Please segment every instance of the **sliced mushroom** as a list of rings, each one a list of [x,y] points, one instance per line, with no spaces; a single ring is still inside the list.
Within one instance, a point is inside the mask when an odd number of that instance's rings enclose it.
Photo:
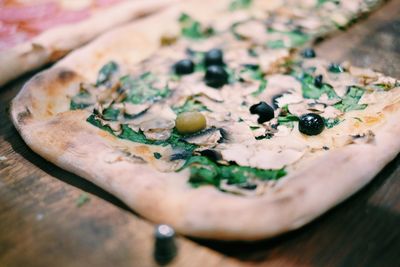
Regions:
[[[233,30],[236,35],[243,39],[251,40],[252,43],[260,44],[264,44],[267,34],[266,27],[262,21],[253,20],[249,20],[249,21],[238,24]]]
[[[175,122],[172,120],[165,119],[161,118],[156,118],[151,120],[142,122],[140,125],[140,128],[143,132],[147,139],[152,140],[166,140],[171,136],[172,130],[175,126]]]
[[[339,110],[332,106],[327,106],[324,111],[324,112],[320,115],[326,119],[334,119],[344,114],[343,113],[343,112]]]
[[[236,162],[238,164],[242,166],[247,166],[264,169],[280,169],[286,166],[294,163],[300,159],[304,155],[305,151],[300,151],[292,149],[276,150],[270,150],[260,141],[259,145],[232,144],[221,150],[222,155],[224,160]]]
[[[188,136],[182,139],[189,143],[198,145],[209,146],[214,145],[221,141],[223,137],[221,133],[221,129],[215,128],[210,128],[195,134]]]
[[[378,74],[375,72],[369,69],[354,67],[355,66],[350,66],[349,71],[351,75],[356,76],[360,78],[360,82],[364,84],[365,85],[375,81],[378,80]]]
[[[284,64],[288,58],[289,58],[290,54],[288,49],[276,49],[272,50],[269,50],[260,55],[259,59],[260,61],[259,65],[260,65],[262,72],[268,74],[277,73],[285,70]]]
[[[302,103],[303,99],[301,95],[297,94],[290,93],[286,93],[281,96],[275,99],[275,101],[279,107],[283,107],[290,104],[298,104]]]

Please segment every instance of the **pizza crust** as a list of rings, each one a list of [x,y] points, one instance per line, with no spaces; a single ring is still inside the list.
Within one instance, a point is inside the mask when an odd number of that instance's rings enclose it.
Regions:
[[[104,9],[98,11],[93,14],[87,19],[76,23],[61,25],[43,32],[39,35],[28,41],[6,50],[0,51],[0,86],[17,77],[27,72],[41,67],[48,63],[54,62],[62,57],[72,50],[81,46],[105,31],[134,19],[154,12],[168,5],[178,1],[179,0],[137,0],[133,1],[125,1]]]
[[[62,168],[77,174],[105,189],[119,198],[134,210],[153,222],[170,224],[180,233],[196,237],[226,240],[258,240],[299,228],[344,200],[367,184],[388,163],[395,157],[400,149],[400,125],[397,119],[400,112],[400,101],[389,105],[383,111],[386,121],[375,133],[375,142],[368,144],[354,144],[330,151],[321,157],[309,161],[291,172],[264,195],[255,197],[245,197],[223,193],[210,186],[193,189],[187,182],[188,170],[177,173],[162,173],[145,164],[135,163],[121,154],[121,147],[127,146],[126,141],[117,138],[85,122],[90,113],[83,110],[69,111],[69,97],[76,93],[78,82],[95,78],[98,67],[111,58],[123,63],[134,64],[155,51],[158,47],[160,37],[166,29],[173,27],[173,23],[167,24],[178,15],[179,8],[172,8],[158,15],[108,33],[83,49],[76,51],[52,68],[37,75],[24,86],[22,90],[12,102],[11,111],[12,120],[25,141],[35,152]],[[138,151],[139,156],[148,152],[143,145],[135,145],[131,150]],[[162,27],[154,28],[161,20],[167,22]],[[394,93],[399,94],[400,88],[394,88]],[[127,52],[133,53],[126,59]],[[146,27],[155,31],[145,31]],[[115,48],[116,42],[122,46]],[[104,52],[99,55],[96,51]]]

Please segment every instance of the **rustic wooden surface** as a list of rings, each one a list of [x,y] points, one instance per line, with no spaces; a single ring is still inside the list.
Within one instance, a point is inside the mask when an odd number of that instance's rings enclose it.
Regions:
[[[14,267],[25,266],[39,267],[48,266],[157,266],[153,259],[153,225],[136,215],[117,199],[90,183],[47,162],[35,154],[25,145],[10,122],[7,111],[10,100],[15,96],[24,80],[29,79],[29,75],[0,90],[0,158],[0,179],[0,266]],[[253,243],[230,243],[189,239],[184,237],[178,237],[179,254],[171,266],[290,266],[400,266],[400,156],[383,170],[370,185],[345,202],[304,228],[272,240]],[[317,52],[333,61],[348,59],[358,65],[370,67],[400,78],[400,1],[392,0],[382,8],[347,31],[329,38],[318,46]],[[77,207],[76,201],[86,191],[91,200],[81,207]]]

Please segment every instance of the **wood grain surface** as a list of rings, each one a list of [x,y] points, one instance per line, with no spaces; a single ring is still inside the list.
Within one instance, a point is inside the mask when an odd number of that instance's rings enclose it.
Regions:
[[[34,267],[51,266],[157,266],[153,259],[153,236],[154,226],[140,217],[111,195],[81,178],[55,166],[33,153],[24,143],[12,125],[8,115],[8,103],[17,93],[24,81],[32,77],[32,73],[0,90],[0,267],[30,266]],[[305,227],[275,239],[252,243],[234,243],[189,239],[185,237],[177,237],[179,249],[177,258],[168,266],[184,267],[189,266],[301,266],[377,266],[381,267],[400,266],[400,157],[396,158],[368,186],[345,202]],[[346,31],[330,37],[318,45],[317,54],[333,61],[349,60],[356,65],[370,67],[400,79],[400,0],[391,0],[381,8]],[[86,193],[90,200],[79,207],[78,202]]]

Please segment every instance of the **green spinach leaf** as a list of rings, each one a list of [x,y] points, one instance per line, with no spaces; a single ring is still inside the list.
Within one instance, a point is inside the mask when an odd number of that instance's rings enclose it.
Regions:
[[[153,86],[158,80],[156,76],[149,72],[139,75],[139,77],[125,76],[120,79],[121,87],[123,90],[127,92],[127,97],[124,101],[130,102],[134,104],[140,104],[146,102],[155,102],[159,100],[167,97],[171,94],[171,90],[169,89],[167,85],[163,88],[160,89]]]
[[[343,98],[342,101],[334,105],[334,107],[344,112],[347,112],[353,110],[362,110],[364,109],[369,105],[365,104],[358,104],[359,101],[365,92],[366,91],[362,88],[357,86],[350,86],[346,94]]]
[[[114,133],[110,126],[106,124],[103,124],[100,119],[99,120],[95,114],[91,114],[87,119],[87,123],[88,122],[97,127],[110,133],[114,135]]]
[[[96,86],[98,86],[107,82],[108,81],[109,81],[113,74],[117,72],[119,68],[118,64],[116,62],[112,61],[110,61],[101,68],[98,74],[97,80],[96,82]]]
[[[232,11],[238,10],[241,9],[245,9],[250,7],[253,1],[251,0],[232,0],[229,6],[229,10]]]
[[[226,180],[230,184],[243,184],[247,182],[247,179],[252,178],[263,180],[276,180],[286,175],[286,171],[284,169],[274,170],[266,170],[249,167],[234,165],[227,166],[216,163],[204,156],[192,156],[185,164],[182,169],[189,167],[191,175],[189,181],[195,188],[202,185],[212,185],[219,187],[221,180]]]
[[[320,87],[315,86],[314,81],[314,77],[307,73],[302,73],[304,74],[300,75],[300,80],[302,84],[302,90],[303,96],[304,98],[315,99],[319,99],[323,94],[327,94],[328,98],[331,99],[338,97],[333,87],[328,84],[325,83]]]
[[[214,29],[210,27],[204,28],[203,27],[200,22],[197,21],[185,13],[182,13],[179,19],[179,20],[181,27],[181,34],[185,37],[191,39],[202,39],[210,37],[214,35],[215,34]]]

